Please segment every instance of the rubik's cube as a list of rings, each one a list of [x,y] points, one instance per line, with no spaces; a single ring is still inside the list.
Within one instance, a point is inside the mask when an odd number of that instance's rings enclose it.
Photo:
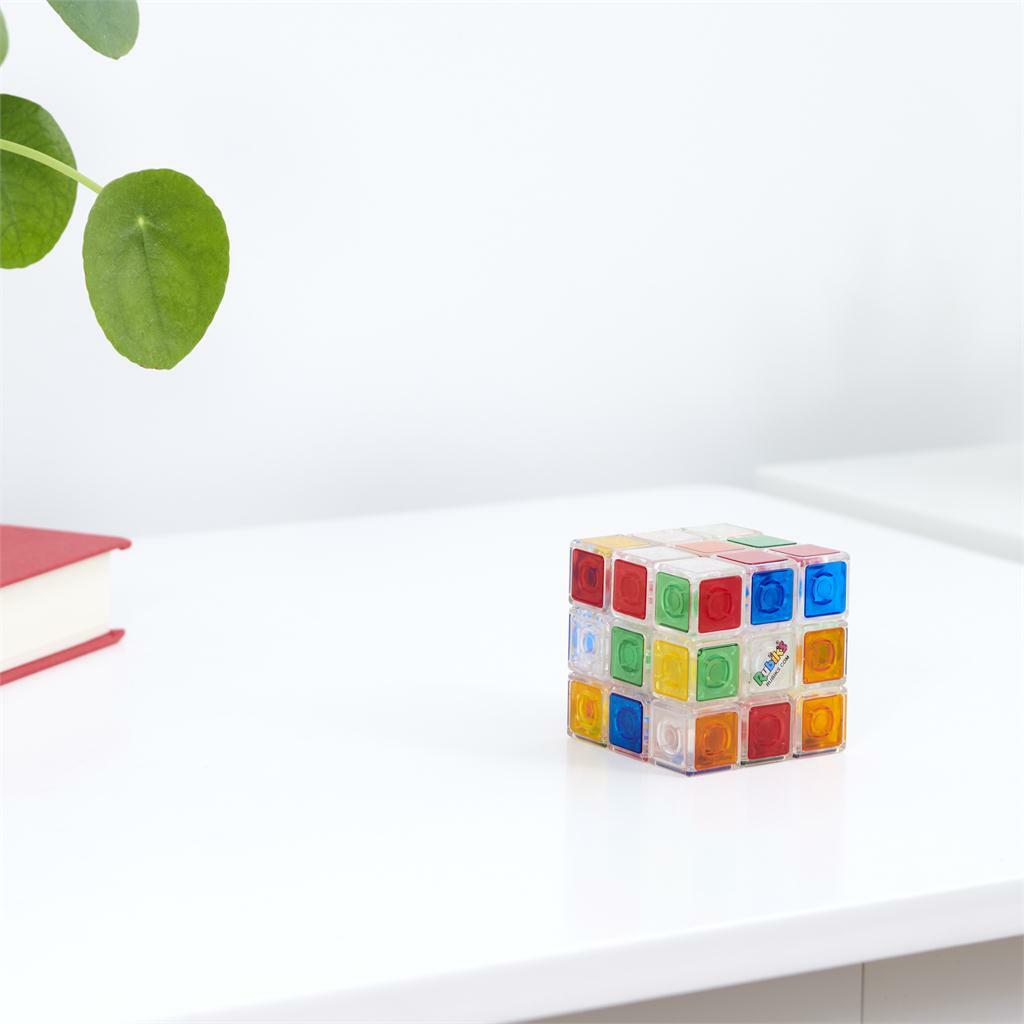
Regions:
[[[573,541],[570,556],[568,733],[639,759],[689,774],[841,750],[845,745],[847,705],[846,686],[849,556],[840,550],[796,542],[727,523]]]

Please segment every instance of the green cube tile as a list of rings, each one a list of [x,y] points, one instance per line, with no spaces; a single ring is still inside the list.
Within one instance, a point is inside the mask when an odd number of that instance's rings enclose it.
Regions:
[[[645,655],[644,635],[616,626],[611,629],[611,674],[614,679],[638,686],[642,686]]]
[[[689,626],[690,600],[690,583],[687,579],[668,573],[659,572],[656,576],[655,619],[657,624],[688,632]]]
[[[739,646],[735,643],[704,648],[698,651],[697,660],[697,700],[702,701],[734,697],[738,693],[739,671]]]
[[[730,542],[753,548],[760,549],[793,544],[796,542],[773,536],[763,535],[746,535],[748,536],[733,537],[727,538]]]

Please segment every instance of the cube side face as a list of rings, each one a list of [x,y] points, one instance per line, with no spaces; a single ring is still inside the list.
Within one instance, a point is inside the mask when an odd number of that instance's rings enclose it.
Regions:
[[[582,547],[573,547],[571,551],[570,564],[570,597],[573,602],[587,605],[603,610],[606,606],[607,576],[606,557]]]
[[[611,627],[610,662],[609,674],[614,682],[627,684],[638,689],[645,689],[649,681],[652,647],[650,630],[615,620]]]
[[[724,574],[700,581],[697,598],[697,631],[701,634],[734,632],[741,628],[743,616],[743,576],[738,573]]]
[[[690,628],[690,596],[691,590],[690,581],[686,577],[666,571],[657,571],[655,585],[654,620],[657,625],[688,633]]]
[[[607,745],[608,697],[607,689],[594,680],[574,676],[570,676],[568,694],[567,727],[569,734],[603,746]]]
[[[574,540],[570,547],[570,598],[574,603],[584,604],[603,610],[607,609],[610,597],[611,571],[612,556],[615,551],[644,546],[646,542],[632,535],[617,534]]]
[[[798,726],[797,737],[798,741],[797,756],[841,750],[845,746],[846,732],[846,691],[842,689],[834,692],[801,696],[798,700],[797,718]]]
[[[612,589],[612,608],[614,612],[641,620],[645,619],[647,615],[648,567],[623,558],[617,557],[613,560]]]
[[[608,715],[608,747],[631,756],[646,760],[649,729],[649,716],[647,703],[636,696],[613,689],[609,694]]]
[[[606,614],[584,605],[570,605],[568,643],[568,662],[571,669],[583,675],[604,681],[609,680],[610,648],[610,619]]]

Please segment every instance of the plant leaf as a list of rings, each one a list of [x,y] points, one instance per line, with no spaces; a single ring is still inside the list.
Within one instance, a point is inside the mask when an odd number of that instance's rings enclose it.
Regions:
[[[56,171],[21,155],[0,150],[0,266],[7,268],[25,267],[39,260],[51,250],[60,238],[73,211],[77,188],[75,181]],[[44,108],[29,100],[3,93],[0,97],[0,128],[3,138],[30,147],[75,167],[75,159],[67,139],[53,118]]]
[[[9,38],[5,20],[1,11],[0,13],[0,64],[2,64],[7,55],[9,48]]]
[[[223,217],[213,201],[190,176],[166,169],[134,172],[106,184],[91,209],[84,233],[83,256],[87,289],[97,320],[116,351],[143,367],[165,369],[173,367],[194,348],[213,319],[224,292],[229,266],[229,241]]]
[[[139,25],[139,14],[136,0],[48,0],[50,5],[73,32],[97,52],[114,59],[122,57],[131,50],[137,38]]]

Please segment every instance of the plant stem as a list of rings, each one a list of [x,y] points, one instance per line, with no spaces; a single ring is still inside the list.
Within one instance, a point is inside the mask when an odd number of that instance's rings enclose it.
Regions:
[[[102,186],[98,184],[74,168],[48,155],[26,146],[4,139],[0,138],[0,150],[5,150],[35,161],[62,173],[97,193],[101,192]]]

